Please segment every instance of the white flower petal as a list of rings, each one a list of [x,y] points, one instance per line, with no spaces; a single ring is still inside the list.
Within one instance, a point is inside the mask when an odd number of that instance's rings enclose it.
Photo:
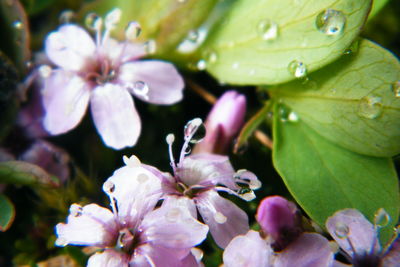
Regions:
[[[103,140],[106,145],[115,149],[121,149],[135,145],[140,134],[141,128],[141,122],[134,105],[132,97],[126,90],[116,85],[108,83],[93,90],[90,100],[92,116],[97,129]]]
[[[137,97],[144,101],[155,104],[173,104],[181,100],[183,96],[182,93],[184,86],[183,79],[172,64],[166,62],[153,60],[147,60],[123,64],[120,68],[120,74],[118,78],[121,83],[132,89],[131,92]],[[133,89],[136,82],[144,82],[148,88],[148,93],[145,95],[136,93]]]
[[[80,70],[84,67],[87,62],[89,57],[94,57],[96,48],[92,38],[90,36],[85,30],[78,26],[70,24],[67,24],[62,26],[56,31],[49,34],[45,42],[45,49],[47,55],[53,63],[67,70],[71,70],[75,71]]]
[[[44,84],[44,88],[42,89],[43,105],[46,112],[44,119],[44,126],[47,131],[52,134],[55,135],[64,133],[74,128],[82,119],[86,111],[89,100],[90,93],[89,88],[83,79],[77,76],[72,73],[61,70],[56,70],[52,72],[51,76],[45,79]]]
[[[87,267],[128,267],[129,260],[129,256],[127,254],[123,253],[115,252],[117,251],[109,249],[102,252],[98,252],[91,256],[88,261],[87,263]]]

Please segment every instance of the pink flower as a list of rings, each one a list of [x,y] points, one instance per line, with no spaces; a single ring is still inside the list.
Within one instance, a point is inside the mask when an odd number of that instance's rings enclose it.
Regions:
[[[138,159],[134,156],[129,159],[125,158],[126,166],[119,169],[104,183],[103,189],[110,198],[112,211],[94,204],[82,206],[75,204],[71,206],[69,215],[66,224],[61,223],[56,226],[57,238],[56,244],[60,246],[70,245],[96,246],[102,249],[90,257],[87,266],[94,267],[119,266],[123,267],[134,266],[199,266],[191,253],[190,249],[204,240],[208,231],[208,227],[194,219],[178,198],[171,198],[164,202],[160,208],[154,209],[161,195],[161,184],[159,179],[147,169],[142,167]]]
[[[194,217],[197,217],[197,210],[204,221],[209,227],[216,244],[223,248],[229,243],[231,239],[237,235],[246,233],[249,229],[248,220],[246,213],[230,201],[220,196],[217,191],[226,192],[240,197],[248,201],[256,198],[252,189],[257,189],[262,185],[254,174],[245,170],[234,171],[228,157],[214,154],[199,154],[187,156],[190,142],[196,142],[200,141],[197,136],[199,130],[201,132],[202,120],[198,118],[188,122],[185,128],[185,142],[181,151],[179,162],[175,163],[172,151],[172,145],[175,137],[171,134],[167,136],[167,140],[169,147],[171,162],[174,171],[173,176],[168,173],[163,173],[151,166],[147,166],[152,172],[159,176],[162,181],[162,188],[165,199],[179,197],[191,212]]]
[[[297,210],[294,204],[281,197],[275,196],[265,198],[259,205],[256,218],[262,229],[261,233],[251,230],[245,235],[241,235],[233,239],[226,248],[223,255],[224,263],[226,267],[257,266],[262,267],[331,267],[333,263],[333,253],[330,248],[329,241],[321,235],[314,233],[301,233],[300,225],[300,221],[297,214]],[[279,252],[276,252],[278,247]]]
[[[205,123],[206,133],[204,140],[195,146],[193,153],[208,153],[225,154],[227,153],[232,142],[240,130],[243,124],[246,111],[246,100],[245,96],[234,91],[227,91],[217,101],[208,115]]]
[[[110,34],[119,20],[121,13],[120,9],[114,9],[105,18],[105,28],[103,32],[103,20],[99,18],[94,19],[95,40],[83,29],[76,25],[69,24],[63,25],[56,31],[49,34],[45,42],[45,50],[48,57],[57,67],[43,75],[44,81],[44,86],[42,90],[43,103],[45,111],[44,124],[46,130],[55,135],[64,133],[76,127],[83,117],[90,102],[92,116],[96,127],[106,145],[115,149],[121,149],[128,146],[132,146],[136,143],[141,131],[141,122],[133,101],[131,94],[144,101],[155,104],[173,104],[182,99],[183,80],[173,65],[166,62],[155,60],[137,60],[146,55],[145,45],[129,42],[138,35],[140,29],[137,23],[131,22],[126,31],[126,41],[119,42],[111,38]]]
[[[387,225],[389,221],[389,216],[382,208],[376,213],[374,225],[366,219],[362,213],[355,209],[345,209],[337,212],[331,217],[329,217],[326,223],[326,227],[328,231],[335,240],[344,251],[345,255],[352,264],[352,266],[372,266],[395,267],[399,266],[400,260],[400,240],[398,237],[398,233],[395,234],[392,241],[383,249],[382,249],[378,239],[378,229]]]

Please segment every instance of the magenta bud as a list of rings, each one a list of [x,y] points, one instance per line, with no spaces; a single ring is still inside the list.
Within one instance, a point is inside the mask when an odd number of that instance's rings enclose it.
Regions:
[[[245,96],[234,91],[227,91],[220,97],[214,105],[207,118],[205,123],[206,131],[206,135],[202,142],[196,145],[194,149],[194,153],[204,153],[227,154],[227,153],[232,142],[239,132],[244,123],[244,119],[246,111],[246,100]]]
[[[296,239],[302,231],[299,217],[296,205],[280,196],[271,196],[263,199],[259,205],[257,210],[256,219],[260,225],[264,233],[272,238],[273,241],[272,246],[276,252],[285,248],[290,243]]]

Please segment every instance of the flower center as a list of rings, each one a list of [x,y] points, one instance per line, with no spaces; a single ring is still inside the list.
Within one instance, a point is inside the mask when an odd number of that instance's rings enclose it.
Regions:
[[[140,240],[137,234],[136,236],[134,232],[132,229],[124,228],[123,229],[119,231],[119,235],[116,244],[116,249],[120,250],[128,254],[132,254],[135,247],[139,244]]]

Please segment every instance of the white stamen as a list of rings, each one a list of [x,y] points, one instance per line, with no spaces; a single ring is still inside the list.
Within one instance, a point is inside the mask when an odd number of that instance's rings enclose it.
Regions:
[[[106,194],[111,195],[115,190],[115,184],[109,180],[107,180],[103,185],[103,190]]]
[[[200,262],[202,260],[204,253],[201,249],[194,247],[195,248],[191,248],[191,252],[194,257],[195,257],[196,261]]]
[[[135,21],[132,21],[131,23],[130,21],[125,31],[125,36],[126,40],[131,41],[133,41],[138,38],[141,32],[141,27],[139,23]]]
[[[122,12],[119,8],[115,8],[112,10],[106,15],[105,20],[105,24],[106,30],[110,31],[114,29],[116,25],[120,20],[121,18]]]
[[[51,75],[52,71],[52,68],[48,65],[41,65],[38,69],[39,75],[43,78],[47,78]]]
[[[139,167],[141,165],[141,161],[134,155],[132,155],[132,156],[128,158],[128,157],[124,155],[123,158],[123,162],[124,162],[126,166],[131,167]]]
[[[259,189],[262,185],[262,183],[258,180],[251,180],[249,185],[250,189],[254,190]]]
[[[166,141],[168,145],[172,145],[175,140],[175,138],[174,134],[168,134],[166,137]]]
[[[72,204],[70,207],[69,211],[70,215],[75,216],[73,217],[78,217],[82,215],[82,206],[81,206],[77,204]]]

